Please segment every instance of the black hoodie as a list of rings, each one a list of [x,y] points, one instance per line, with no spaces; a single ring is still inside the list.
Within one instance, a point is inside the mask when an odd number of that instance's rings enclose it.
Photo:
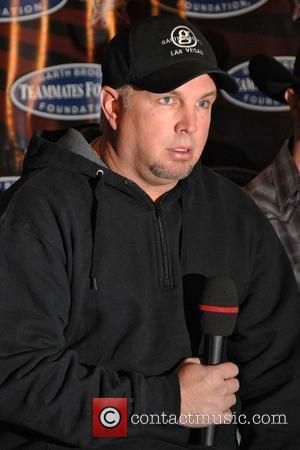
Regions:
[[[298,360],[300,306],[299,295],[289,262],[272,228],[250,199],[235,185],[198,164],[189,177],[180,182],[156,205],[136,184],[102,166],[79,131],[72,130],[65,134],[61,131],[37,134],[32,138],[24,163],[24,175],[1,197],[0,252],[1,288],[0,319],[0,448],[57,449],[69,448],[130,449],[189,449],[189,429],[176,425],[133,425],[129,423],[127,438],[97,438],[92,436],[92,398],[128,397],[128,414],[164,414],[178,417],[180,410],[180,393],[176,368],[183,358],[198,354],[202,335],[198,307],[206,278],[217,275],[228,275],[234,282],[239,296],[240,308],[235,330],[228,343],[228,358],[240,366],[242,413],[247,415],[247,424],[240,427],[243,449],[300,449]],[[236,448],[235,428],[232,424],[217,426],[215,449],[231,450]],[[254,425],[252,414],[275,414],[286,414],[287,425]]]

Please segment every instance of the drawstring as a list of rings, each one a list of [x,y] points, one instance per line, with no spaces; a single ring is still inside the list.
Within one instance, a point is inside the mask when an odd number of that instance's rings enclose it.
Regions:
[[[96,203],[95,218],[93,234],[92,252],[91,271],[90,270],[91,288],[93,290],[98,290],[98,284],[96,275],[96,271],[99,270],[100,262],[100,231],[99,233],[100,216],[102,208],[101,208],[103,201],[103,192],[101,192],[103,188],[104,177],[103,179],[104,171],[100,169],[96,172],[97,182],[94,193],[95,195]]]

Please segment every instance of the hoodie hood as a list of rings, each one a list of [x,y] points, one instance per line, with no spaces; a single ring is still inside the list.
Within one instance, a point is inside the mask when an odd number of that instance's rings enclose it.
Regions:
[[[76,173],[84,174],[90,176],[94,176],[98,169],[99,171],[99,166],[106,167],[105,163],[100,159],[92,149],[89,143],[85,138],[82,133],[72,128],[67,130],[49,131],[39,131],[34,134],[29,144],[25,157],[23,167],[23,173],[39,168],[52,167]],[[87,130],[88,137],[92,140],[99,135],[99,130],[95,127]]]
[[[50,168],[54,168],[84,175],[96,179],[93,185],[95,204],[95,209],[93,229],[93,237],[90,274],[91,288],[97,290],[98,288],[98,281],[95,275],[96,269],[99,265],[100,240],[100,234],[98,231],[100,224],[100,218],[103,202],[103,195],[100,194],[103,190],[103,174],[107,167],[104,162],[100,159],[92,149],[89,143],[79,131],[72,129],[66,130],[36,132],[31,140],[24,160],[23,169],[23,173],[25,174],[37,169]],[[120,178],[118,174],[113,174],[113,177]],[[95,137],[99,134],[99,130],[95,129],[97,133]],[[121,180],[116,180],[118,185]],[[107,171],[112,174],[109,170]]]

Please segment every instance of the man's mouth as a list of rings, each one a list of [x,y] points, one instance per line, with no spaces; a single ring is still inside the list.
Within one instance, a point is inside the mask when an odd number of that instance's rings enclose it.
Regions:
[[[192,154],[192,149],[189,147],[183,146],[179,146],[177,147],[173,147],[168,149],[173,158],[177,160],[186,160],[191,158]]]
[[[188,152],[189,150],[189,148],[181,147],[177,147],[173,149],[172,150],[180,152]]]

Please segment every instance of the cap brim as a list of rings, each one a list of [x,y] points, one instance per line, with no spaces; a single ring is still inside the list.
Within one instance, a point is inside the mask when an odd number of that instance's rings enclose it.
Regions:
[[[222,89],[229,92],[236,92],[238,89],[238,83],[232,76],[216,67],[215,69],[210,68],[206,68],[203,64],[199,64],[199,61],[190,61],[187,63],[182,62],[165,67],[137,80],[132,80],[132,84],[145,90],[156,93],[160,93],[169,92],[198,76],[206,74],[212,75],[214,81],[218,88]]]
[[[249,63],[249,73],[256,86],[266,95],[271,98],[282,103],[286,103],[284,96],[286,90],[296,84],[298,80],[295,76],[278,61],[275,58],[259,54],[252,58]]]

